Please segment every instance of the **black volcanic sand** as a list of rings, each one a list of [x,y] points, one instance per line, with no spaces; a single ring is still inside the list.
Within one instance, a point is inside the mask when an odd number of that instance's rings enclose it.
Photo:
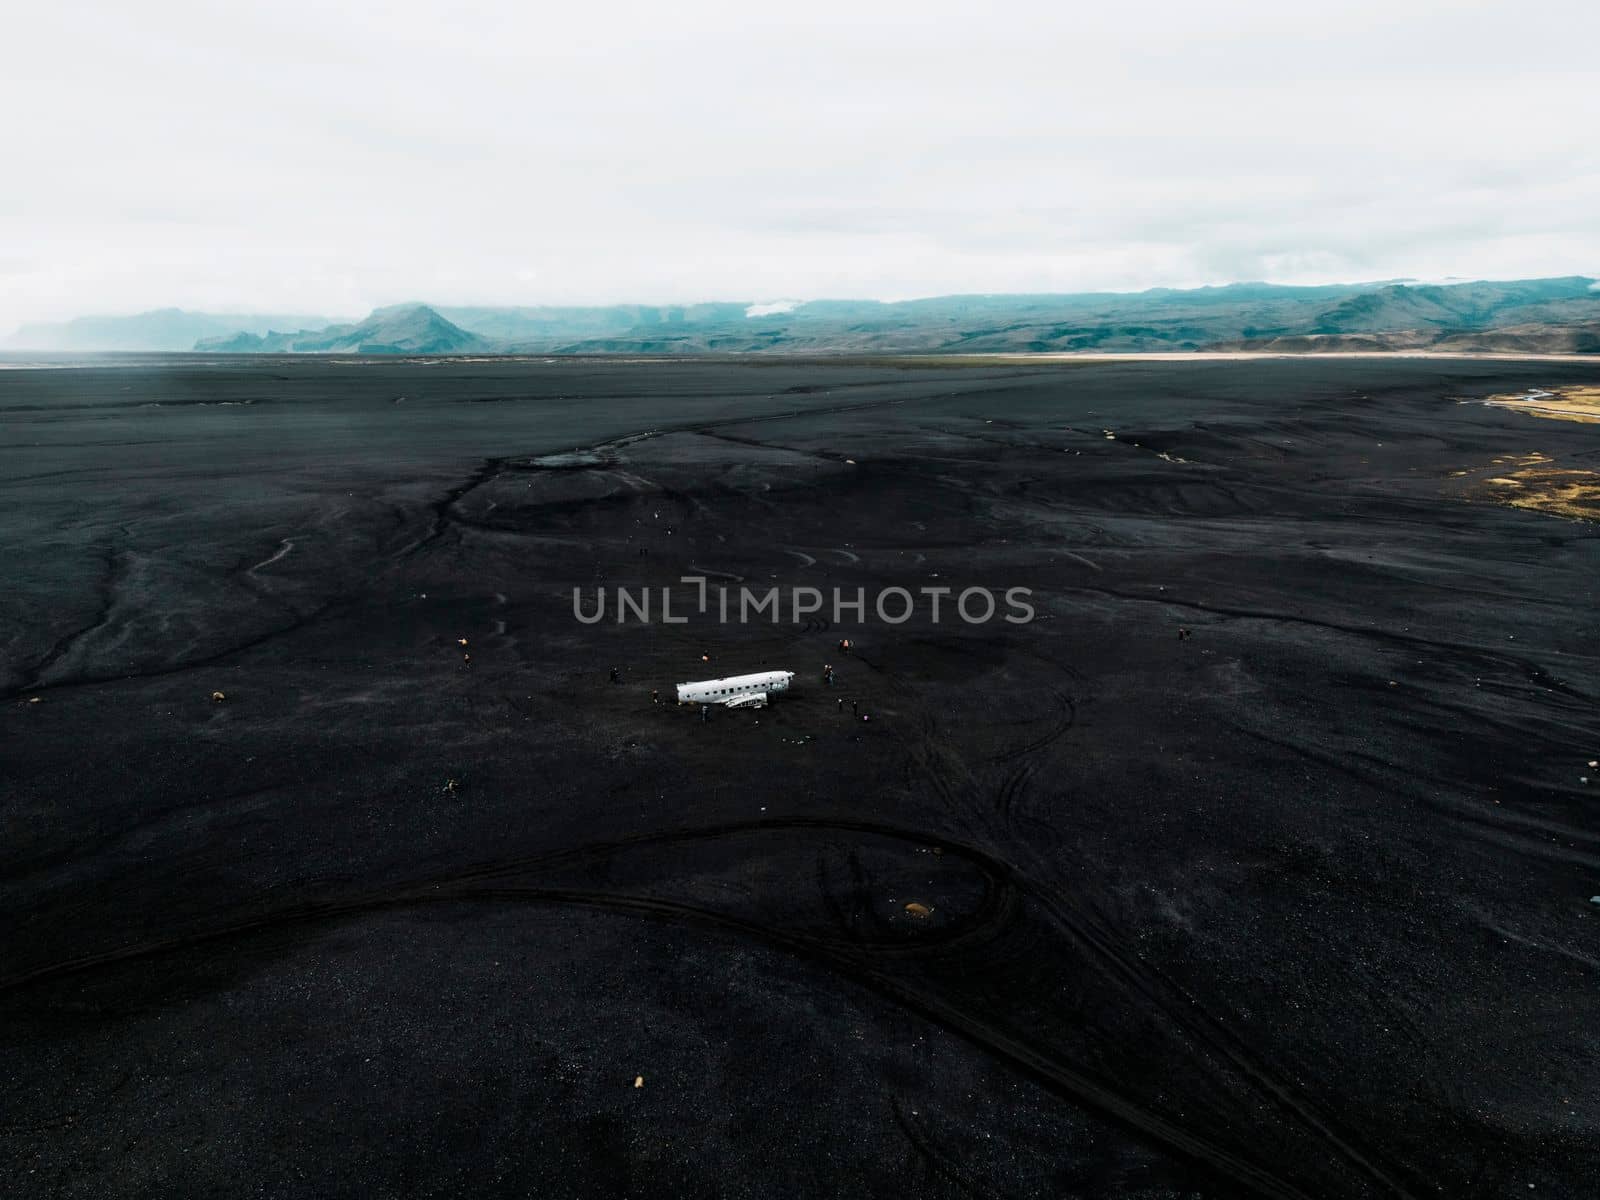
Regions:
[[[1600,366],[1393,360],[926,366],[866,363],[363,362],[155,359],[96,368],[0,371],[0,672],[0,1160],[9,1196],[1593,1196],[1600,1176],[1600,850],[1598,526],[1495,505],[1472,487],[1496,456],[1537,451],[1571,467],[1600,462],[1600,430],[1460,401],[1600,378]],[[571,589],[669,584],[685,573],[767,587],[1030,587],[1033,624],[904,623],[579,624]],[[797,687],[767,711],[696,715],[648,694],[688,679],[767,667],[798,671]]]

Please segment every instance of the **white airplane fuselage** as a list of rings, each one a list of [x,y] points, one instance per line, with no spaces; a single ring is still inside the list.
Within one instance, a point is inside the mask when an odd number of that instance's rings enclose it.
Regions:
[[[732,707],[761,707],[765,705],[770,694],[787,690],[795,676],[790,671],[772,671],[694,682],[677,684],[677,698],[679,703],[719,704]]]

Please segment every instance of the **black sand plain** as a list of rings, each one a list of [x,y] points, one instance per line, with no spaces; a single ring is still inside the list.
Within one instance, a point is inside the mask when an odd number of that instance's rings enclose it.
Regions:
[[[1600,525],[1495,504],[1484,481],[1507,455],[1600,467],[1600,428],[1461,402],[1507,391],[1600,381],[1600,363],[1320,360],[935,365],[870,362],[355,361],[169,357],[0,374],[0,1166],[8,1196],[1590,1197],[1600,1179],[1600,771]],[[687,573],[763,586],[1032,588],[1032,624],[905,623],[579,624],[571,589],[671,584]],[[767,711],[696,716],[648,695],[683,680],[765,666],[796,670],[797,688]]]

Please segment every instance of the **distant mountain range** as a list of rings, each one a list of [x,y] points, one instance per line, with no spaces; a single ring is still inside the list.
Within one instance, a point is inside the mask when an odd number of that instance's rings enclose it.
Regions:
[[[242,332],[263,333],[273,328],[317,329],[329,324],[328,319],[310,315],[276,314],[209,314],[170,308],[128,316],[90,316],[52,324],[26,324],[0,343],[0,347],[42,351],[68,352],[89,351],[168,351],[192,349],[198,340]]]
[[[195,350],[240,353],[329,353],[430,355],[495,352],[497,343],[460,328],[426,305],[406,305],[377,309],[360,323],[327,325],[318,330],[303,329],[294,333],[269,332],[261,335],[243,331],[227,337],[204,337],[194,344]]]
[[[4,345],[33,350],[189,350],[240,353],[443,354],[549,354],[1150,352],[1240,350],[1299,353],[1357,350],[1600,353],[1600,284],[1590,277],[1577,277],[1432,285],[1397,283],[1291,287],[1252,283],[1184,290],[1158,289],[1137,293],[951,296],[902,302],[850,301],[582,307],[432,307],[413,303],[378,309],[361,321],[188,313],[177,310],[22,327]]]

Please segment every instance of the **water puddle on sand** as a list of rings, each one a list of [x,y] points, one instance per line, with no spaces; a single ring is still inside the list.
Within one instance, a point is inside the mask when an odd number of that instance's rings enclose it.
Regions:
[[[1538,417],[1588,423],[1600,423],[1600,386],[1585,386],[1562,387],[1555,390],[1531,389],[1526,393],[1491,396],[1481,402],[1487,405],[1521,411]]]

